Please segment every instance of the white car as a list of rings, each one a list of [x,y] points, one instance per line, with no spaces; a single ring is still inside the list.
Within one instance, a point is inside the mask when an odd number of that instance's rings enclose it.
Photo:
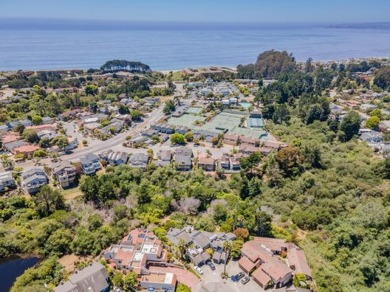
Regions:
[[[200,267],[196,266],[195,265],[194,269],[199,275],[203,275],[203,271]]]

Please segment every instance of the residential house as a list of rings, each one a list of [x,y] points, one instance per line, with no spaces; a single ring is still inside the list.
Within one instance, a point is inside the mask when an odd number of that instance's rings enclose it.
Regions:
[[[360,139],[363,141],[367,142],[368,144],[372,144],[379,143],[383,142],[383,133],[379,132],[372,131],[368,132],[365,132],[360,135]]]
[[[22,140],[15,140],[15,141],[4,143],[3,144],[3,149],[6,151],[13,153],[15,153],[14,150],[19,147],[29,145],[28,143]]]
[[[96,174],[97,171],[101,169],[101,166],[99,157],[97,155],[90,153],[85,156],[80,158],[81,167],[84,174],[88,175],[92,175]]]
[[[192,149],[185,147],[181,147],[175,151],[175,165],[177,170],[182,171],[190,171],[192,168],[192,158],[193,156]]]
[[[254,153],[259,152],[259,148],[254,146],[243,144],[245,145],[240,145],[240,147],[239,152],[243,154],[248,156]]]
[[[16,183],[14,178],[13,177],[11,172],[0,172],[0,193],[5,192],[7,188],[14,188],[16,187]]]
[[[106,161],[107,164],[114,166],[123,165],[121,164],[126,164],[128,159],[128,153],[123,152],[119,151],[114,151],[110,150],[105,152],[104,152],[99,155],[102,160]]]
[[[165,166],[170,165],[172,158],[172,151],[170,150],[160,150],[158,154],[158,166]]]
[[[207,157],[202,156],[198,157],[198,168],[202,169],[205,171],[215,171],[215,166],[216,160],[212,157]]]
[[[149,156],[143,153],[135,153],[131,155],[128,161],[128,164],[132,167],[137,168],[141,168],[142,170],[146,170],[149,160]]]
[[[381,122],[380,123],[378,127],[381,132],[390,132],[390,120],[386,120]]]
[[[266,247],[260,243],[255,241],[247,241],[241,250],[243,257],[239,261],[239,266],[244,272],[249,273],[253,272],[252,276],[255,282],[265,289],[271,282],[277,287],[281,287],[287,284],[292,278],[293,271],[277,257]]]
[[[55,180],[59,183],[62,188],[66,188],[71,186],[75,184],[77,179],[77,172],[75,167],[68,162],[67,161],[63,161],[63,162],[56,164],[52,165],[51,168],[51,174],[54,180]]]
[[[224,136],[223,143],[229,145],[233,145],[233,146],[237,145],[239,141],[239,137],[238,135],[230,134],[225,134]]]
[[[129,145],[132,147],[138,147],[142,145],[147,141],[148,141],[148,137],[144,136],[137,136],[135,137],[131,139],[130,138]]]
[[[90,123],[87,123],[83,125],[84,131],[85,132],[88,134],[92,134],[97,130],[102,128],[103,127],[100,123],[94,122]]]
[[[15,155],[20,154],[25,156],[26,157],[32,157],[35,151],[39,150],[40,148],[39,146],[33,145],[25,145],[18,147],[13,150],[13,152]]]
[[[48,179],[43,169],[41,168],[31,168],[33,169],[26,170],[22,173],[21,178],[22,180],[21,185],[24,190],[31,194],[37,193],[43,185],[47,185],[48,183]]]
[[[235,171],[239,171],[241,168],[241,164],[240,160],[236,157],[231,157],[230,160],[231,170]]]
[[[241,145],[244,145],[256,147],[259,146],[260,142],[260,140],[258,139],[248,137],[244,136],[240,136],[240,141]]]
[[[221,168],[225,170],[230,170],[230,160],[229,156],[225,155],[224,156],[223,155],[219,161],[220,167]]]
[[[211,260],[216,263],[224,263],[226,260],[226,255],[223,251],[223,246],[225,241],[233,241],[237,237],[232,233],[212,233],[203,231],[199,231],[195,230],[192,226],[187,226],[181,229],[171,228],[167,233],[167,239],[175,245],[178,245],[182,241],[187,247],[187,253],[191,260],[194,264],[200,266]],[[205,251],[209,248],[212,248],[214,251],[213,258]]]
[[[287,256],[289,267],[295,271],[295,273],[304,274],[308,280],[312,279],[312,275],[311,270],[309,266],[304,252],[297,246],[293,244],[290,244],[290,248],[288,249]]]
[[[82,270],[78,270],[67,279],[69,281],[63,282],[54,288],[54,292],[106,292],[110,291],[108,276],[106,269],[101,263],[96,262],[91,264],[83,269]]]
[[[166,264],[168,260],[168,253],[163,248],[159,239],[151,232],[145,229],[139,228],[131,231],[129,234],[125,236],[119,244],[112,245],[108,249],[104,251],[104,257],[110,264],[114,268],[120,270],[126,270],[135,272],[138,275],[149,275],[148,264],[150,262]]]
[[[294,244],[285,242],[284,240],[272,238],[260,237],[255,237],[254,240],[246,242],[241,250],[243,256],[239,261],[239,266],[245,273],[252,273],[253,280],[263,288],[266,288],[273,285],[277,288],[284,286],[291,280],[294,273],[302,273],[306,275],[307,279],[311,279],[312,277],[310,269],[303,251],[299,247]],[[279,258],[283,254],[287,255],[287,264]]]
[[[140,286],[145,289],[153,289],[153,291],[155,291],[154,289],[156,289],[164,291],[175,291],[177,282],[176,275],[172,273],[150,273],[150,274],[142,276],[140,282]]]

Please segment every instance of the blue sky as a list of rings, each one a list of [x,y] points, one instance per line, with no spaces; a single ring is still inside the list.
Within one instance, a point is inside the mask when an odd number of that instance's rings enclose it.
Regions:
[[[390,21],[390,0],[3,0],[0,7],[0,18],[44,18],[67,19],[88,19],[142,21],[165,21],[220,22],[332,22],[336,23],[359,22],[381,22]]]

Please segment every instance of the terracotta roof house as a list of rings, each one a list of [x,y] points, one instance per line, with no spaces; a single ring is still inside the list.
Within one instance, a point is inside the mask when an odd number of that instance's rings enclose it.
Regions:
[[[257,139],[244,136],[240,136],[240,141],[241,145],[245,145],[257,147],[258,145],[259,147],[260,141],[261,140]]]
[[[219,163],[221,168],[226,170],[230,170],[230,161],[229,156],[225,156],[225,155],[220,158]]]
[[[14,150],[19,147],[29,145],[28,143],[22,140],[16,140],[11,142],[5,143],[3,143],[3,149],[9,152],[14,153]]]
[[[31,157],[35,151],[40,149],[40,147],[35,145],[25,145],[18,147],[13,150],[14,154],[24,154],[22,155],[27,156]]]
[[[102,264],[98,263],[94,263],[89,266],[81,270],[76,271],[75,273],[70,276],[68,281],[61,284],[54,288],[54,292],[79,292],[83,291],[87,292],[108,292],[109,290],[108,276],[107,272],[105,268]]]
[[[230,134],[225,134],[224,136],[223,143],[229,145],[233,145],[233,146],[237,145],[239,140],[239,136],[238,135]]]
[[[271,283],[272,285],[272,281],[271,277],[266,274],[263,270],[259,269],[257,269],[252,275],[253,280],[261,287],[264,289],[268,287]]]
[[[161,241],[151,232],[140,228],[131,231],[122,241],[121,244],[113,245],[104,252],[104,258],[110,262],[114,263],[114,267],[117,269],[134,271],[139,275],[146,275],[150,273],[147,266],[147,262],[153,262],[166,263],[168,260],[167,253],[161,245]]]
[[[268,148],[270,148],[278,150],[287,146],[287,144],[277,141],[274,141],[268,140],[263,142],[263,147]]]
[[[249,273],[254,270],[253,274],[254,281],[264,288],[270,285],[270,279],[276,288],[284,286],[292,279],[294,273],[304,273],[308,279],[311,279],[311,272],[304,254],[296,245],[287,243],[283,240],[279,239],[260,237],[255,237],[254,240],[246,242],[243,246],[241,250],[243,256],[239,262],[239,267],[247,273]],[[288,264],[278,257],[281,253],[287,251]]]
[[[306,257],[304,253],[299,247],[295,246],[291,248],[290,247],[287,253],[287,257],[290,268],[294,270],[297,273],[301,273],[305,274],[308,279],[312,279],[312,275],[311,270],[308,264]]]
[[[240,151],[239,149],[240,153],[241,153],[245,155],[250,155],[256,152],[259,152],[259,148],[251,145],[243,144],[241,145],[240,146]]]

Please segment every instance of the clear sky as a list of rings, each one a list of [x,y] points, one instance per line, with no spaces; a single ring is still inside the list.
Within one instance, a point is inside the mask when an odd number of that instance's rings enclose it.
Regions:
[[[390,0],[2,0],[0,7],[0,18],[39,18],[117,20],[134,21],[165,21],[220,22],[335,22],[339,23],[356,22],[383,22],[390,21]]]

